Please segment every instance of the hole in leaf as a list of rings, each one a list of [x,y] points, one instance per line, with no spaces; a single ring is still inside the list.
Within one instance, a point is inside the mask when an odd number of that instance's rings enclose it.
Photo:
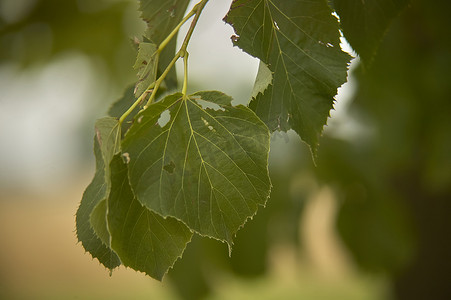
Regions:
[[[194,99],[203,109],[207,109],[208,108],[212,109],[216,111],[218,110],[225,111],[225,109],[219,105],[211,102],[199,99]]]
[[[169,121],[170,119],[170,115],[169,110],[165,110],[160,116],[160,117],[157,122],[160,127],[164,127]]]
[[[171,174],[173,173],[175,169],[175,165],[173,161],[169,162],[171,163],[165,165],[165,166],[162,168],[166,171]]]

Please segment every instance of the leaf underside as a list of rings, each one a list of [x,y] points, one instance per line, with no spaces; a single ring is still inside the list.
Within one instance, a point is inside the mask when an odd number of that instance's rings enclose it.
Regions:
[[[231,107],[231,98],[219,92],[200,92],[185,98],[179,93],[168,96],[162,100],[149,106],[146,110],[138,114],[134,123],[125,137],[122,145],[124,154],[129,160],[129,177],[131,186],[139,202],[151,210],[165,217],[170,216],[182,221],[192,230],[202,235],[209,236],[226,242],[231,246],[233,237],[239,228],[251,217],[255,214],[259,205],[264,205],[269,194],[270,186],[267,165],[269,146],[269,133],[267,128],[249,108],[242,106]],[[166,111],[170,114],[164,125],[160,117]]]
[[[337,89],[346,81],[347,72],[350,56],[342,51],[340,47],[340,36],[337,19],[331,15],[331,10],[324,0],[305,1],[301,0],[282,1],[272,0],[235,0],[232,4],[225,21],[233,26],[238,37],[234,37],[234,44],[253,56],[257,57],[266,64],[273,74],[272,82],[263,94],[258,94],[251,102],[249,106],[268,126],[271,131],[294,129],[309,146],[315,156],[320,135],[332,108]]]

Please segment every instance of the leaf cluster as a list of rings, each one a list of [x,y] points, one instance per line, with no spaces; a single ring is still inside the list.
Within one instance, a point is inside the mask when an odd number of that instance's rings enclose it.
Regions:
[[[138,77],[136,85],[128,88],[123,97],[111,107],[110,116],[97,120],[94,147],[96,162],[96,174],[84,193],[76,218],[78,237],[85,249],[106,267],[112,269],[122,264],[160,280],[181,255],[194,234],[226,242],[231,252],[235,233],[265,205],[270,194],[271,184],[268,172],[269,141],[271,132],[293,129],[309,146],[315,158],[320,136],[332,108],[337,90],[346,80],[348,67],[351,57],[340,48],[340,24],[326,0],[305,1],[297,0],[234,0],[224,20],[234,27],[233,43],[249,54],[261,60],[251,100],[248,106],[233,106],[231,97],[217,91],[204,91],[187,95],[187,78],[188,44],[197,21],[208,0],[202,0],[184,16],[189,0],[141,0],[139,8],[148,26],[145,35],[138,42],[137,58],[134,66]],[[184,79],[181,92],[172,92],[177,86],[174,67],[178,58],[184,61]],[[180,49],[176,49],[175,41],[179,28],[191,18],[191,24]],[[354,18],[353,11],[345,10],[343,21]],[[376,50],[363,50],[366,58]]]

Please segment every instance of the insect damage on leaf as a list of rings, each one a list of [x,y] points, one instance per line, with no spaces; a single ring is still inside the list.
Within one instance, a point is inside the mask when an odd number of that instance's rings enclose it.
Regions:
[[[233,236],[249,217],[255,214],[259,206],[265,205],[270,189],[270,183],[267,166],[269,147],[269,133],[267,128],[250,109],[241,105],[235,107],[231,105],[231,98],[223,93],[213,91],[200,92],[186,98],[179,94],[173,94],[150,106],[140,114],[148,121],[132,125],[124,140],[122,149],[130,155],[129,172],[130,184],[139,202],[151,210],[163,216],[173,217],[184,222],[190,229],[201,235],[208,236],[227,242],[231,247]],[[163,111],[170,111],[170,119],[164,127],[159,126],[157,122]],[[218,109],[204,108],[197,102],[209,102],[209,108],[216,105]]]
[[[320,135],[332,108],[337,89],[346,81],[347,69],[351,57],[339,48],[340,36],[337,19],[333,15],[326,1],[321,0],[307,1],[298,0],[282,1],[258,0],[235,0],[232,4],[225,21],[233,26],[236,33],[240,38],[235,40],[234,44],[253,56],[258,57],[269,69],[272,73],[272,82],[263,93],[257,93],[249,105],[268,126],[271,131],[280,130],[286,131],[290,129],[294,129],[310,147],[315,157]]]

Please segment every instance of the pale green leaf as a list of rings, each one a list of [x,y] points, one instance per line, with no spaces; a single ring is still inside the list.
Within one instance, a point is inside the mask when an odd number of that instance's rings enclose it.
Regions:
[[[219,92],[198,92],[185,100],[180,93],[168,96],[161,101],[151,105],[137,116],[137,122],[132,125],[123,142],[123,154],[128,158],[130,183],[138,200],[148,208],[164,216],[171,216],[183,221],[188,227],[200,234],[212,237],[226,242],[231,246],[233,236],[249,217],[255,215],[259,206],[264,205],[269,195],[270,183],[267,169],[269,145],[269,132],[264,123],[249,109],[241,105],[235,107],[231,106],[231,97]],[[169,118],[163,122],[159,117],[169,111]]]
[[[337,89],[346,81],[347,71],[350,56],[342,51],[340,47],[340,36],[337,19],[331,14],[331,10],[325,0],[314,0],[310,1],[298,0],[283,1],[279,0],[235,0],[224,20],[233,26],[237,35],[233,39],[235,44],[248,53],[257,57],[266,64],[273,73],[273,82],[263,94],[259,94],[250,104],[251,109],[266,123],[271,131],[294,129],[304,141],[308,143],[315,155],[319,138],[332,108]]]
[[[260,61],[259,66],[259,67],[254,85],[251,97],[255,98],[261,93],[263,94],[264,92],[272,82],[272,72],[264,62]]]
[[[192,235],[191,231],[182,223],[170,217],[164,218],[142,206],[135,198],[131,190],[128,179],[127,170],[127,165],[124,163],[120,154],[117,154],[113,159],[110,165],[111,169],[111,190],[108,202],[108,226],[110,230],[112,239],[111,246],[120,257],[123,264],[136,270],[141,271],[156,279],[161,280],[164,275],[168,270],[182,254],[187,244],[191,239]]]
[[[116,153],[120,152],[121,134],[121,128],[118,119],[114,117],[104,117],[96,121],[95,126],[96,137],[100,147],[105,166],[108,166],[112,158]],[[108,172],[106,172],[107,178],[108,176]]]
[[[134,93],[136,97],[138,97],[147,90],[150,85],[156,81],[158,60],[159,56],[157,52],[157,47],[155,44],[143,41],[139,43],[139,48],[137,58],[135,63],[134,68],[137,72],[138,80],[136,84]]]
[[[367,0],[363,1],[347,0],[333,0],[332,3],[334,8],[340,17],[340,25],[345,37],[352,47],[359,55],[365,64],[370,64],[381,40],[390,23],[410,1],[406,0]]]
[[[120,260],[116,254],[109,248],[102,241],[96,234],[91,225],[90,220],[90,216],[95,207],[103,200],[106,198],[106,193],[105,172],[104,163],[97,140],[95,137],[94,142],[94,151],[96,159],[96,173],[91,183],[89,184],[84,193],[79,207],[76,214],[76,230],[78,239],[82,244],[86,251],[88,251],[93,257],[98,259],[106,268],[113,269],[120,265]]]
[[[185,12],[190,1],[188,0],[140,0],[140,6],[139,8],[142,13],[142,17],[147,23],[146,37],[155,44],[158,45],[164,40],[183,18]],[[158,71],[161,73],[166,67],[175,55],[176,47],[176,35],[161,53],[160,56],[158,66]],[[177,85],[177,81],[175,68],[172,68],[165,80],[168,88],[175,88]]]

